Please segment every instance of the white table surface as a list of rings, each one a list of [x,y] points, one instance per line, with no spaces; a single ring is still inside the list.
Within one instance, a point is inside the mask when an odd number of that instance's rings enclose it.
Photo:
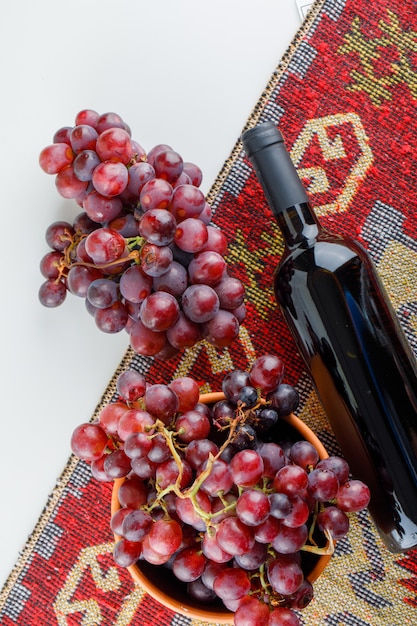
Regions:
[[[2,240],[1,245],[1,361],[1,437],[0,469],[2,504],[0,515],[0,588],[11,571],[67,461],[71,434],[76,425],[89,419],[128,345],[128,334],[107,335],[97,330],[81,299],[69,295],[62,307],[47,310],[38,303],[38,290],[42,280],[38,262],[48,250],[43,236],[48,225],[57,219],[71,219],[81,210],[73,201],[61,199],[55,189],[54,178],[43,173],[37,163],[40,150],[52,141],[53,133],[62,126],[71,125],[77,112],[85,108],[119,113],[131,127],[133,136],[148,150],[157,143],[167,143],[204,171],[203,190],[206,194],[235,143],[247,118],[301,22],[296,0],[152,0],[72,0],[71,4],[47,0],[15,2],[5,0],[0,25],[1,128],[0,132]]]

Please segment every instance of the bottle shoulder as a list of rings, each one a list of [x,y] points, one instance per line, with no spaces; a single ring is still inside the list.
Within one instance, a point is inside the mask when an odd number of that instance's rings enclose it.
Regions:
[[[356,258],[360,262],[367,264],[371,264],[368,254],[362,245],[358,242],[350,238],[335,234],[325,233],[307,245],[299,246],[289,250],[283,255],[280,266],[285,265],[289,263],[295,267],[301,267],[305,270],[309,265],[313,269],[321,268],[328,271],[335,272],[339,268],[352,261]]]

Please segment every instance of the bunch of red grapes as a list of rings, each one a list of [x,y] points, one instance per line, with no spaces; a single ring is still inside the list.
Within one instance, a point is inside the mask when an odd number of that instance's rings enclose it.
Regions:
[[[148,384],[142,374],[130,368],[117,378],[117,399],[102,408],[96,422],[82,424],[75,429],[71,442],[73,453],[90,464],[93,476],[102,482],[122,478],[118,493],[120,509],[111,516],[111,528],[118,538],[114,550],[114,561],[123,568],[144,562],[169,568],[173,576],[184,584],[190,597],[206,605],[218,602],[233,612],[235,626],[299,626],[297,610],[305,607],[313,598],[313,587],[307,575],[317,554],[332,554],[335,541],[345,536],[349,528],[349,513],[360,511],[369,504],[370,492],[364,483],[350,478],[349,466],[343,458],[336,456],[321,458],[313,445],[299,436],[284,418],[298,407],[299,398],[295,388],[283,382],[284,366],[278,355],[266,354],[256,359],[248,371],[234,370],[226,374],[222,383],[223,399],[210,406],[200,402],[200,385],[190,377],[175,378],[170,384]]]
[[[230,275],[226,259],[227,241],[225,234],[211,223],[212,210],[200,188],[203,173],[197,165],[186,161],[168,145],[158,144],[147,153],[132,137],[129,126],[115,113],[100,114],[91,110],[82,110],[76,116],[74,126],[61,128],[55,133],[52,144],[43,149],[39,158],[40,167],[47,173],[55,176],[56,188],[62,197],[75,200],[82,210],[72,222],[56,221],[47,228],[46,241],[51,250],[41,259],[40,268],[45,280],[39,291],[40,302],[47,307],[56,307],[63,303],[68,292],[86,299],[86,307],[101,331],[112,333],[128,330],[132,349],[140,355],[168,358],[204,339],[219,349],[226,347],[238,336],[240,323],[245,319],[244,288],[240,280]]]

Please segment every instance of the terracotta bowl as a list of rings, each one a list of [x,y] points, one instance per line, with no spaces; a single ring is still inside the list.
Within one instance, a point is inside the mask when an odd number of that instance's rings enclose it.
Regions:
[[[233,624],[233,614],[224,607],[221,603],[217,606],[213,603],[206,605],[195,602],[186,593],[185,584],[177,580],[171,572],[162,566],[154,566],[140,560],[138,563],[127,568],[134,582],[139,584],[150,596],[169,609],[184,616],[206,622],[213,622],[219,624]],[[308,440],[315,446],[321,459],[328,458],[328,454],[322,443],[308,426],[293,414],[284,418],[291,433],[295,438]],[[320,556],[309,555],[310,559],[306,573],[306,578],[312,583],[317,580],[327,565],[331,557],[327,555]],[[114,481],[111,505],[111,515],[120,508],[118,497],[119,486],[124,482],[124,478]],[[211,404],[226,398],[220,391],[201,395],[200,402]],[[121,537],[115,536],[116,542]]]

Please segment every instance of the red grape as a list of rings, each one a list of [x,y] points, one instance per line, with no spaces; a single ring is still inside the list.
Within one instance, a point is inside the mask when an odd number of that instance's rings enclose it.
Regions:
[[[209,320],[204,323],[203,330],[203,334],[206,340],[217,348],[224,348],[228,346],[238,337],[239,331],[239,323],[236,317],[229,311],[219,309]]]
[[[101,331],[109,333],[116,333],[120,332],[125,328],[128,321],[128,314],[127,309],[123,303],[118,301],[108,307],[101,309],[97,309],[94,315],[94,318],[97,326]]]
[[[188,443],[197,439],[204,439],[209,435],[211,428],[211,424],[206,415],[194,410],[190,410],[185,412],[176,419],[176,427],[178,434],[178,438],[183,442]]]
[[[108,436],[102,427],[99,424],[85,423],[76,427],[71,437],[71,447],[73,454],[86,461],[92,461],[101,457],[106,449],[108,441]]]
[[[146,239],[149,243],[161,246],[167,245],[173,241],[176,230],[176,222],[171,213],[163,209],[156,208],[146,211],[141,220],[139,226],[139,234]]]
[[[223,276],[220,282],[214,287],[219,299],[221,308],[232,311],[238,307],[241,306],[244,300],[245,292],[244,286],[239,279],[229,276]]]
[[[268,621],[267,626],[302,626],[295,612],[288,608],[282,607],[275,607],[271,613]]]
[[[291,447],[289,452],[289,456],[292,462],[304,468],[304,469],[313,468],[316,466],[320,459],[317,451],[313,444],[305,440],[301,440],[294,443]]]
[[[191,183],[198,188],[201,184],[203,176],[202,170],[195,164],[190,162],[183,162],[183,171],[191,178]]]
[[[286,494],[292,496],[301,494],[308,486],[308,474],[304,469],[296,465],[286,465],[279,470],[275,476],[273,482],[275,490]]]
[[[126,508],[135,509],[140,509],[147,501],[147,488],[144,482],[138,478],[131,476],[120,485],[118,492],[118,498],[121,506]]]
[[[40,262],[40,270],[42,274],[45,278],[56,279],[58,278],[60,274],[59,269],[63,262],[64,256],[58,251],[51,251],[43,256]]]
[[[141,249],[140,257],[141,259],[141,268],[144,273],[152,277],[157,277],[165,274],[171,267],[173,259],[172,249],[167,246],[160,246],[150,243],[146,243]]]
[[[250,526],[257,526],[262,523],[268,518],[270,511],[270,502],[267,495],[260,490],[252,489],[248,489],[241,494],[237,500],[236,505],[236,514],[243,523]]]
[[[121,116],[116,113],[112,112],[107,112],[100,115],[96,120],[94,126],[100,134],[104,131],[109,128],[121,128],[127,131],[126,125]]]
[[[216,252],[212,251],[202,251],[195,256],[190,263],[188,269],[189,276],[191,283],[199,283],[214,286],[222,279],[226,271],[227,266],[226,262],[222,256]]]
[[[117,435],[121,441],[125,441],[132,433],[146,433],[151,434],[154,430],[155,418],[149,412],[139,408],[130,408],[123,413],[118,420],[117,429]]]
[[[254,485],[261,479],[264,468],[263,460],[259,453],[254,450],[247,449],[239,452],[232,458],[230,465],[230,470],[235,484],[239,486],[249,487]]]
[[[98,223],[102,223],[111,222],[114,218],[118,217],[122,209],[122,203],[119,197],[109,197],[101,194],[95,190],[91,190],[86,196],[83,201],[83,207],[86,213],[91,220]]]
[[[177,395],[179,403],[178,406],[178,412],[184,412],[189,411],[195,407],[199,400],[200,392],[200,386],[194,379],[188,376],[183,376],[175,379],[169,384],[169,388]]]
[[[156,384],[148,386],[144,396],[144,400],[146,408],[155,418],[167,423],[173,418],[178,409],[179,401],[174,391],[164,384]]]
[[[151,528],[148,536],[149,540],[149,547],[157,553],[161,555],[171,555],[175,553],[181,545],[182,537],[182,532],[180,524],[174,520],[168,520],[162,519],[155,522]]]
[[[79,111],[75,117],[75,125],[86,124],[96,128],[100,115],[95,110],[89,109],[84,109]]]
[[[350,469],[348,464],[346,460],[339,456],[333,455],[324,459],[320,460],[316,466],[317,469],[325,469],[331,471],[337,478],[340,484],[341,485],[347,482],[349,478]]]
[[[109,160],[115,161],[116,159],[126,165],[132,156],[132,148],[130,135],[122,128],[112,128],[112,127],[103,131],[98,137],[96,143],[96,151],[102,162]]]
[[[152,446],[152,441],[148,434],[144,432],[138,431],[140,432],[133,432],[127,436],[124,442],[124,449],[126,453],[130,459],[144,458],[150,451]]]
[[[284,595],[288,595],[296,592],[301,585],[304,579],[302,568],[293,558],[287,558],[283,556],[280,556],[271,561],[268,566],[268,578],[274,591]]]
[[[74,160],[74,173],[77,178],[82,181],[91,181],[95,168],[99,165],[101,161],[97,154],[94,150],[87,149],[80,151]]]
[[[92,182],[97,192],[103,196],[110,197],[117,196],[121,194],[127,186],[128,178],[128,171],[126,167],[123,163],[111,161],[105,161],[96,166],[92,175]]]
[[[104,466],[104,470],[107,475],[110,479],[114,479],[121,478],[129,474],[131,470],[130,459],[122,449],[118,449],[111,452],[105,457]]]
[[[185,291],[182,298],[182,307],[185,314],[191,321],[198,323],[207,322],[215,316],[219,309],[219,300],[215,291],[209,285],[190,285]]]
[[[234,616],[234,626],[265,626],[268,624],[269,616],[269,610],[268,606],[256,598],[248,596],[240,605],[237,609]]]
[[[85,124],[81,124],[75,126],[70,133],[70,140],[73,151],[77,154],[85,150],[94,150],[96,146],[96,142],[98,135],[97,131],[92,126]]]
[[[359,512],[368,506],[370,499],[370,491],[368,486],[361,481],[356,479],[353,479],[348,482],[340,486],[336,496],[336,501],[337,505],[342,511],[351,512]]]
[[[220,458],[213,462],[210,473],[202,482],[201,489],[210,496],[215,496],[220,492],[226,495],[233,485],[233,481],[228,464]],[[197,471],[197,476],[206,469],[208,460],[200,466]]]
[[[119,394],[128,402],[134,402],[144,395],[146,388],[146,380],[143,374],[133,369],[128,369],[117,376],[116,387]]]
[[[119,286],[121,294],[127,301],[134,303],[142,303],[151,292],[152,288],[152,278],[144,273],[140,266],[136,265],[133,265],[123,272],[120,281]]]
[[[101,228],[94,231],[87,236],[85,245],[86,247],[86,251],[97,265],[109,263],[121,258],[125,250],[125,240],[117,231],[107,228]]]
[[[177,320],[179,316],[179,306],[177,301],[174,296],[166,292],[158,291],[151,294],[143,301],[140,312],[142,323],[151,330],[156,331],[164,331],[171,327]]]
[[[208,239],[207,226],[201,221],[188,216],[178,224],[174,238],[175,244],[183,251],[191,253],[195,253],[202,250]]]
[[[132,510],[128,508],[121,508],[112,514],[110,521],[110,527],[113,532],[118,535],[121,536],[123,532],[123,522],[125,518]]]
[[[68,165],[65,169],[61,169],[57,174],[55,180],[56,189],[61,196],[67,199],[75,199],[83,193],[88,188],[88,181],[80,181],[76,176],[72,165]],[[61,146],[66,144],[57,144]]]
[[[152,163],[157,177],[166,180],[171,183],[175,182],[181,174],[183,170],[183,159],[178,153],[171,149],[161,150],[156,153]]]
[[[129,541],[140,541],[143,539],[150,529],[153,521],[150,514],[140,509],[136,509],[129,512],[124,518],[122,524],[122,535]]]
[[[175,348],[182,349],[191,347],[201,339],[202,339],[202,331],[200,325],[192,321],[180,310],[177,321],[167,330],[167,339]]]
[[[253,386],[261,388],[264,393],[268,393],[274,390],[281,382],[284,372],[284,365],[282,361],[278,356],[267,354],[256,359],[251,368],[250,373],[251,382]]]
[[[155,178],[146,182],[143,186],[140,192],[140,204],[143,210],[146,211],[150,209],[167,209],[171,201],[173,194],[173,187],[166,181],[159,178]]]
[[[215,442],[205,438],[201,439],[197,439],[190,442],[185,449],[185,458],[192,468],[196,469],[201,465],[209,458],[210,454],[214,456],[218,453],[219,449]]]
[[[65,301],[67,293],[67,289],[64,283],[51,279],[49,279],[40,286],[38,296],[40,301],[42,305],[49,308],[53,308],[61,305]]]
[[[168,458],[167,460],[159,464],[156,470],[156,483],[160,489],[165,489],[174,483],[178,482],[180,488],[183,489],[190,484],[193,476],[191,468],[186,461],[182,461],[181,468],[181,472],[176,461],[172,458]]]
[[[207,513],[211,513],[211,501],[208,495],[201,491],[198,491],[195,497],[195,501],[198,508],[196,509],[194,502],[191,498],[178,498],[176,502],[176,512],[181,521],[191,526],[199,531],[206,531],[206,524],[204,520],[201,516],[200,511],[204,511]]]
[[[205,197],[201,190],[193,185],[185,184],[187,185],[180,185],[175,188],[169,208],[177,222],[181,222],[187,218],[194,218],[198,217],[204,208],[206,202]]]
[[[190,582],[194,581],[202,575],[206,562],[206,557],[201,552],[198,547],[191,547],[180,551],[175,556],[172,562],[172,570],[176,578],[184,582]]]
[[[56,143],[65,143],[69,145],[70,145],[70,135],[73,127],[69,126],[64,126],[56,131],[53,136],[53,142]]]
[[[137,320],[132,326],[130,332],[130,342],[134,351],[145,356],[153,356],[160,352],[164,347],[166,343],[166,338],[164,333],[152,331],[143,324],[141,320]]]
[[[218,526],[216,538],[219,545],[224,551],[235,556],[242,555],[249,551],[255,544],[254,530],[240,521],[237,517],[231,516],[222,520]]]
[[[115,563],[121,567],[128,567],[134,564],[141,557],[142,551],[142,544],[139,542],[134,542],[121,538],[115,545],[113,551],[113,556]]]
[[[74,233],[74,229],[72,225],[65,221],[56,221],[49,225],[46,231],[45,236],[46,243],[54,250],[63,252],[67,249],[71,242]]]
[[[48,174],[55,174],[64,169],[72,163],[74,159],[74,156],[70,146],[65,143],[55,143],[49,146],[48,146],[41,151],[39,158],[39,163],[42,170]]]
[[[233,600],[241,598],[249,593],[251,585],[249,578],[248,573],[242,569],[237,567],[235,568],[229,568],[221,570],[216,577],[213,584],[214,590],[218,596],[224,600]]]
[[[308,490],[310,494],[315,500],[323,502],[332,500],[336,495],[338,493],[339,483],[336,476],[331,471],[318,468],[311,471],[308,475]]]
[[[334,540],[338,540],[344,537],[348,532],[350,523],[349,518],[344,511],[335,506],[328,506],[317,515],[317,526],[322,531],[329,531]]]

